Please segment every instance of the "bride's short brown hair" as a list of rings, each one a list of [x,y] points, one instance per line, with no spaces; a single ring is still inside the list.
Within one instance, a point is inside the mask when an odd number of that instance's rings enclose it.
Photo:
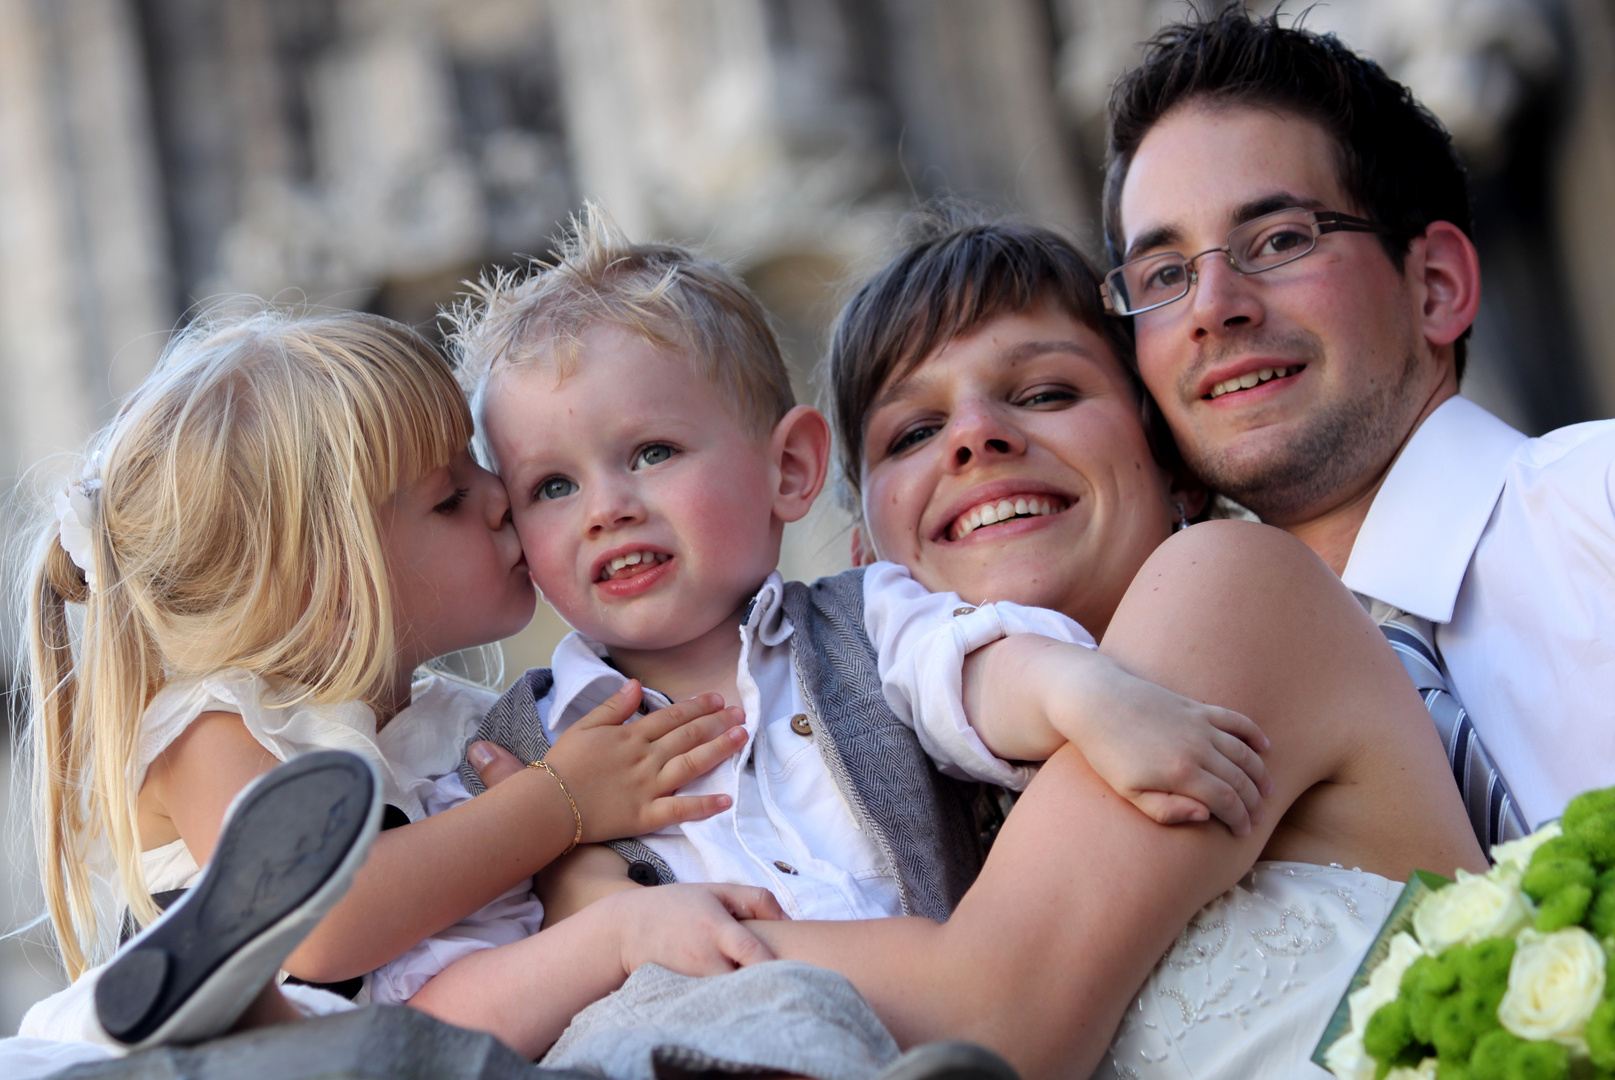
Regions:
[[[876,396],[892,381],[907,376],[940,347],[994,318],[1050,303],[1097,332],[1112,349],[1140,405],[1142,422],[1157,461],[1175,475],[1181,473],[1180,459],[1164,420],[1136,373],[1130,324],[1105,314],[1099,292],[1099,276],[1073,242],[1051,229],[1007,220],[988,220],[972,207],[939,202],[908,215],[899,231],[905,245],[899,254],[854,293],[835,322],[825,364],[833,421],[838,440],[843,502],[856,509],[863,463],[863,428]]]

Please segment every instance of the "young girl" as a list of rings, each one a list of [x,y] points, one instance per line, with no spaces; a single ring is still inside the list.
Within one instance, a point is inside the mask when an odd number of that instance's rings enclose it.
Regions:
[[[23,1023],[24,1035],[107,1041],[93,1017],[93,959],[110,946],[113,928],[97,911],[96,879],[107,879],[130,917],[143,925],[199,876],[233,797],[275,763],[312,749],[347,749],[372,765],[397,825],[379,838],[346,895],[284,961],[285,971],[312,983],[354,980],[500,896],[521,905],[533,873],[578,842],[623,837],[719,811],[727,800],[668,795],[737,749],[734,715],[709,694],[625,726],[638,704],[637,685],[612,697],[515,784],[433,817],[433,778],[448,772],[493,695],[437,676],[411,683],[427,659],[509,636],[529,620],[535,599],[501,484],[469,458],[470,413],[446,363],[420,335],[387,320],[352,313],[304,318],[266,311],[245,319],[187,329],[92,446],[84,476],[57,499],[58,519],[43,538],[30,598],[32,738],[38,842],[49,908],[74,986],[35,1007]],[[775,911],[757,889],[674,894],[597,923],[587,956],[599,958],[601,939],[620,944],[610,963],[581,968],[536,1009],[554,1008],[556,1027],[644,959],[746,952],[724,910]],[[297,988],[300,1013],[349,1007],[334,994]],[[83,606],[82,633],[74,641],[69,606]],[[525,918],[535,932],[542,915],[533,903]],[[277,1016],[272,993],[261,1015]]]

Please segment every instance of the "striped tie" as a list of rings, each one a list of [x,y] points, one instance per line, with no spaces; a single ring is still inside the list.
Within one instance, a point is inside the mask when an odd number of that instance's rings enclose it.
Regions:
[[[1488,853],[1492,845],[1525,836],[1529,831],[1505,782],[1460,702],[1449,688],[1434,642],[1433,626],[1429,621],[1409,613],[1376,605],[1380,628],[1418,689],[1444,743],[1452,770],[1476,836]]]

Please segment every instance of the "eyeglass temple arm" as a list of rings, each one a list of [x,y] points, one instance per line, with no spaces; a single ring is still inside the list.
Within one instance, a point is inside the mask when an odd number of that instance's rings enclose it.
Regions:
[[[1319,234],[1340,231],[1351,231],[1390,234],[1391,230],[1366,219],[1331,211],[1314,212]]]

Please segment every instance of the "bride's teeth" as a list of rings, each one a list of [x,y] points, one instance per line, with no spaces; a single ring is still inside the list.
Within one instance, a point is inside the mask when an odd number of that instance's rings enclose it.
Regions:
[[[1065,508],[1051,498],[1020,497],[981,505],[972,509],[958,518],[953,527],[951,539],[961,540],[983,526],[1010,520],[1019,516],[1039,516],[1056,514]]]

